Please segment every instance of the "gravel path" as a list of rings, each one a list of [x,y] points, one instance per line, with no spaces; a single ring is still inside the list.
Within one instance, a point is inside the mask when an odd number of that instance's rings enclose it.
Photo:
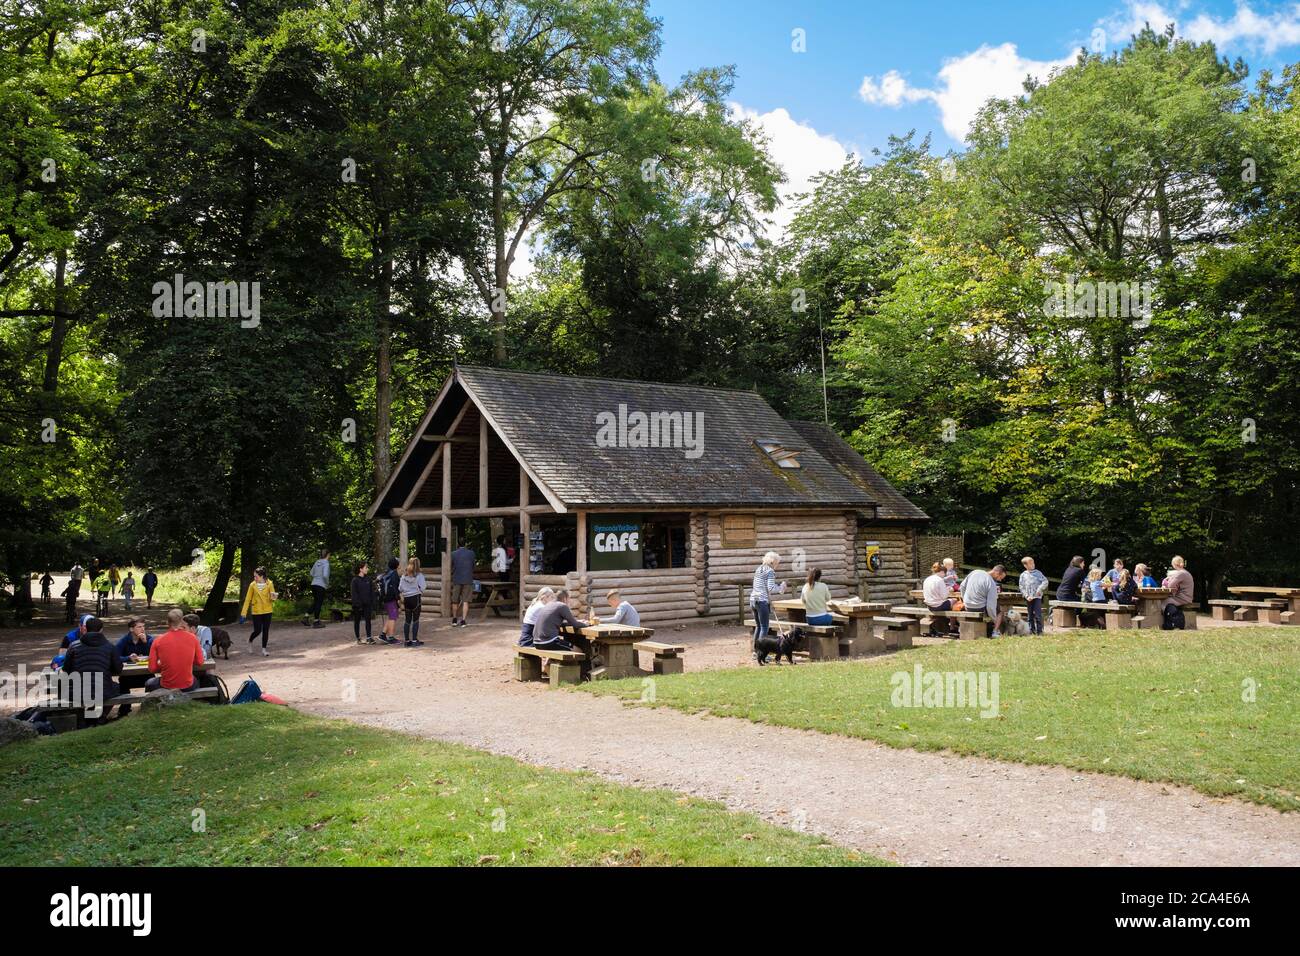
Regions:
[[[218,668],[232,688],[249,672],[266,688],[307,711],[481,748],[539,765],[594,772],[618,782],[673,790],[716,800],[782,825],[822,834],[836,842],[912,865],[1299,865],[1300,816],[1178,787],[1051,767],[1035,767],[971,757],[891,749],[868,741],[638,706],[509,680],[507,644],[515,628],[507,624],[437,629],[425,626],[426,648],[356,647],[345,624],[314,630],[292,625],[275,625],[269,659],[251,655],[238,633],[233,657]],[[745,661],[745,638],[734,628],[694,625],[671,636],[689,647],[688,668],[735,666]],[[24,637],[4,647],[0,667],[47,659],[51,638]]]

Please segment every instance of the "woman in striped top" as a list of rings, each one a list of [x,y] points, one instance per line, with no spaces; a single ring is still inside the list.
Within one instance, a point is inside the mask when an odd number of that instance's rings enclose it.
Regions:
[[[755,614],[756,625],[753,636],[756,642],[760,636],[766,636],[770,625],[772,595],[786,592],[786,584],[777,582],[775,568],[780,564],[780,556],[774,551],[768,551],[754,574],[749,603]]]

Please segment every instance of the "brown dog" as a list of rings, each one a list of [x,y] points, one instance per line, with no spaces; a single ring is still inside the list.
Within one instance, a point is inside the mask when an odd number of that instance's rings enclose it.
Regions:
[[[220,653],[227,661],[229,658],[229,650],[232,644],[230,636],[225,629],[218,627],[211,627],[212,638],[213,656],[214,658]]]

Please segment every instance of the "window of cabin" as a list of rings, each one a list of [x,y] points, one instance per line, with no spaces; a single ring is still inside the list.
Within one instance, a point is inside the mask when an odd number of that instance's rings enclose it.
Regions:
[[[756,520],[755,515],[731,514],[722,516],[721,539],[721,546],[725,549],[733,549],[752,548],[756,547]]]
[[[643,525],[643,569],[673,569],[691,566],[688,543],[689,539],[689,515],[647,515]]]

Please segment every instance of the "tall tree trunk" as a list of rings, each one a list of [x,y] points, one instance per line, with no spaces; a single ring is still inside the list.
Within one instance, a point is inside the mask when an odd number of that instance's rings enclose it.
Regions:
[[[506,360],[505,329],[509,268],[506,258],[506,231],[503,184],[505,155],[503,150],[499,164],[494,164],[493,177],[494,275],[495,287],[490,290],[491,296],[489,303],[493,333],[493,348],[494,362],[501,367]]]
[[[48,395],[56,394],[64,344],[69,324],[65,316],[66,294],[65,278],[67,259],[67,249],[60,249],[56,257],[54,281],[53,318],[49,343],[47,351],[43,388]]]
[[[376,497],[380,494],[391,473],[392,337],[392,324],[390,305],[392,283],[391,216],[385,211],[382,216],[375,252],[376,270],[375,306],[377,335],[376,350],[376,426],[374,440],[373,480]],[[379,567],[392,552],[392,521],[381,520],[376,523],[373,545],[375,566]]]
[[[223,553],[211,588],[205,602],[201,617],[204,623],[210,625],[221,623],[221,612],[227,588],[234,565],[236,542],[229,538],[222,540]]]

